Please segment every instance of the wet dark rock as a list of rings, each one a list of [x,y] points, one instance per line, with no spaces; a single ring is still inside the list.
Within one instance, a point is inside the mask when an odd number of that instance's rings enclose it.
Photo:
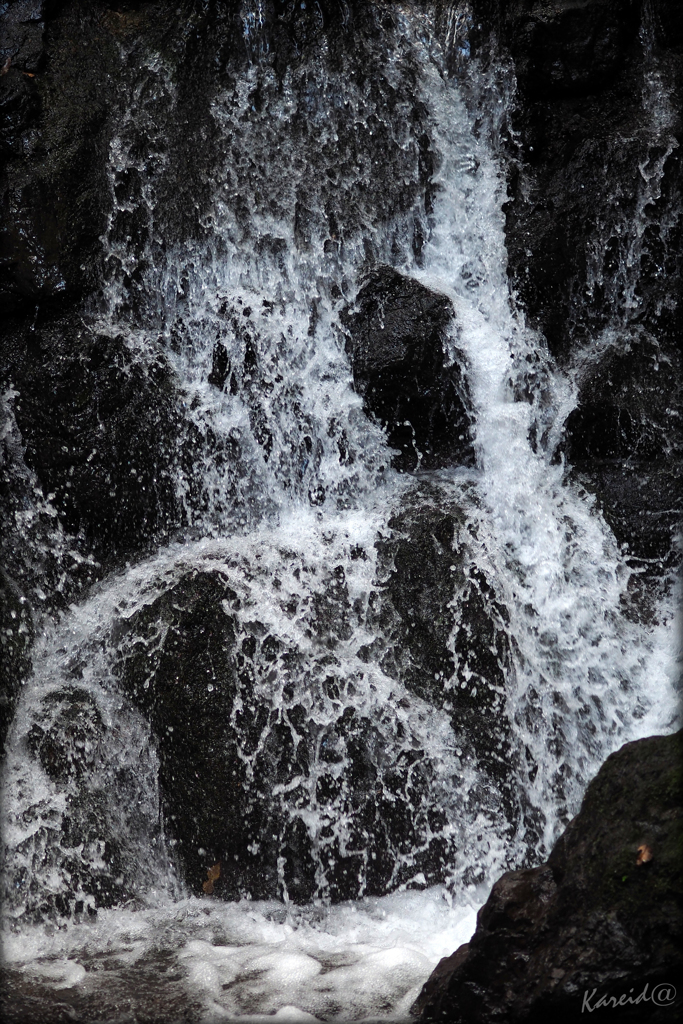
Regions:
[[[2,759],[8,729],[13,716],[15,704],[23,681],[29,673],[31,665],[30,650],[34,637],[34,629],[30,603],[16,583],[4,570],[0,569],[0,759]]]
[[[153,871],[148,869],[156,857],[155,847],[162,848],[159,816],[148,812],[148,802],[154,807],[154,794],[145,791],[154,780],[150,748],[143,748],[136,758],[121,757],[113,764],[108,748],[112,741],[121,745],[124,733],[130,746],[135,726],[123,716],[116,722],[107,724],[92,692],[76,684],[55,688],[44,695],[23,742],[27,763],[35,762],[34,776],[41,768],[50,783],[57,785],[64,801],[62,813],[56,811],[17,846],[16,858],[3,877],[5,888],[4,899],[16,905],[23,917],[38,921],[48,917],[68,918],[95,915],[97,908],[118,905],[152,882]],[[46,863],[51,867],[53,884],[41,887],[39,877]],[[139,848],[132,849],[132,842],[139,842]],[[33,811],[40,817],[40,807]]]
[[[473,462],[470,427],[471,419],[463,364],[449,361],[447,337],[453,323],[453,309],[449,299],[402,275],[387,266],[372,273],[364,283],[356,300],[355,310],[345,315],[344,322],[349,338],[347,346],[351,357],[355,388],[363,396],[365,412],[374,416],[386,427],[390,445],[400,451],[393,462],[397,468],[410,470]]]
[[[618,541],[642,558],[666,560],[681,519],[683,495],[683,431],[679,412],[683,398],[683,377],[680,350],[664,351],[653,337],[639,339],[623,351],[612,348],[582,371],[577,407],[566,421],[565,452],[580,478],[594,491]]]
[[[170,372],[160,355],[151,363],[136,359],[121,337],[104,335],[87,326],[79,316],[56,316],[42,318],[13,334],[2,353],[2,378],[15,390],[14,409],[27,465],[35,474],[45,495],[50,494],[67,532],[83,536],[88,549],[109,563],[133,551],[144,550],[153,539],[164,538],[179,519],[173,479],[181,420],[178,398]]]
[[[572,95],[578,96],[604,88],[616,76],[623,66],[626,52],[638,33],[641,6],[639,0],[589,0],[579,3],[568,0],[541,6],[529,0],[518,0],[510,4],[505,4],[502,13],[506,41],[514,54],[518,80],[526,95],[534,99]]]
[[[93,285],[100,235],[105,231],[108,194],[106,178],[107,116],[119,63],[115,40],[103,28],[96,5],[16,2],[10,6],[1,23],[0,51],[10,63],[7,74],[0,78],[0,110],[4,112],[0,161],[0,201],[3,213],[0,234],[0,308],[5,314],[24,305]]]
[[[457,739],[486,772],[492,784],[507,790],[508,812],[516,802],[510,747],[509,724],[505,714],[505,679],[511,665],[506,610],[496,597],[494,586],[477,565],[469,543],[468,521],[460,506],[433,487],[423,486],[407,499],[402,510],[388,522],[392,534],[378,543],[381,559],[379,574],[383,585],[378,594],[376,621],[381,638],[372,654],[390,675],[394,675],[422,699],[449,712]]]
[[[210,866],[220,863],[220,874],[211,887],[213,895],[231,899],[248,893],[254,898],[288,897],[301,902],[323,894],[335,900],[385,892],[395,870],[395,847],[410,851],[416,826],[404,787],[409,767],[400,761],[383,772],[376,754],[382,743],[372,720],[339,700],[345,682],[336,678],[330,617],[338,604],[348,615],[348,595],[341,579],[330,579],[331,589],[313,596],[304,619],[321,639],[320,667],[257,621],[239,623],[235,614],[240,602],[220,572],[194,572],[188,575],[155,602],[121,626],[119,674],[123,685],[150,720],[158,746],[165,819],[185,882],[200,895]],[[342,811],[352,821],[347,845],[357,853],[345,853],[333,829]],[[312,799],[321,817],[322,833],[304,824]],[[309,792],[314,761],[317,781]],[[347,761],[343,776],[338,775],[341,761]],[[327,726],[318,720],[333,713]]]
[[[59,706],[56,718],[52,717],[49,726],[45,727],[37,723],[32,726],[27,740],[30,751],[40,762],[47,775],[55,781],[64,781],[70,777],[79,778],[94,767],[97,754],[97,737],[104,727],[100,713],[87,691],[74,689],[48,695],[44,700],[46,706]]]
[[[250,741],[245,728],[241,741],[235,736],[250,713],[235,702],[240,694],[236,645],[236,626],[233,617],[223,609],[222,602],[236,599],[220,574],[192,573],[120,628],[122,657],[118,670],[125,688],[150,721],[159,749],[159,780],[163,796],[166,822],[188,885],[201,894],[207,868],[222,860],[225,865],[215,887],[217,894],[238,895],[254,886],[255,894],[275,895],[278,884],[269,875],[276,867],[274,860],[263,857],[263,878],[259,878],[259,859],[247,850],[260,833],[259,808],[257,800],[248,806],[247,782],[248,762],[239,756]],[[253,704],[247,706],[263,726],[263,717]]]
[[[310,579],[310,591],[303,599],[275,580],[272,599],[304,635],[311,649],[299,647],[259,620],[257,607],[250,618],[223,570],[192,570],[146,607],[120,623],[117,632],[117,674],[124,689],[151,724],[159,757],[159,777],[165,820],[186,884],[200,895],[210,867],[220,863],[220,876],[212,885],[213,895],[231,899],[249,893],[254,899],[288,896],[298,902],[322,895],[335,900],[382,894],[422,872],[428,884],[439,882],[451,854],[445,813],[433,796],[434,775],[427,754],[407,737],[391,701],[374,710],[353,694],[365,692],[368,683],[340,671],[337,649],[347,647],[361,611],[351,604],[343,566],[335,566],[322,578]],[[512,821],[517,813],[505,724],[502,672],[508,653],[501,610],[482,576],[476,574],[457,543],[458,511],[440,508],[436,499],[427,512],[422,505],[404,513],[392,523],[392,535],[382,545],[383,571],[371,599],[366,626],[377,633],[380,620],[387,639],[358,654],[362,662],[379,664],[427,705],[449,711],[466,758],[483,764],[488,783],[472,797],[499,815],[502,806]],[[457,626],[454,651],[448,646],[454,616]]]
[[[681,906],[682,884],[680,849],[683,836],[682,781],[683,732],[667,737],[655,737],[627,744],[609,757],[588,788],[580,811],[567,827],[544,866],[503,874],[478,916],[477,929],[470,943],[442,962],[423,989],[413,1011],[424,1021],[473,1022],[499,1021],[533,1023],[550,1020],[568,1024],[580,1016],[586,995],[592,1010],[603,996],[606,1013],[618,1006],[619,1021],[654,1022],[672,1020],[680,1009],[680,995],[664,1001],[662,986],[675,986],[680,975],[682,926]]]
[[[230,370],[230,362],[227,350],[222,343],[217,342],[214,348],[212,358],[212,368],[208,378],[208,382],[220,390],[222,390],[228,378]]]
[[[158,0],[127,4],[71,1],[31,4],[11,2],[0,20],[0,110],[2,114],[0,136],[0,307],[2,313],[31,311],[36,303],[67,296],[76,300],[99,289],[106,253],[101,240],[108,234],[113,241],[129,240],[143,266],[125,270],[113,259],[105,272],[122,274],[132,312],[144,298],[139,286],[154,215],[144,197],[144,182],[164,161],[164,171],[156,181],[156,201],[164,212],[166,244],[201,234],[201,214],[211,189],[204,169],[211,164],[215,140],[209,106],[228,57],[246,59],[236,18],[238,5],[211,5],[211,11],[184,0],[171,4]],[[110,146],[132,94],[136,93],[142,130],[134,141],[136,160],[110,181]],[[183,69],[174,89],[146,66],[144,54],[161,54],[168,67]],[[170,128],[175,143],[169,148],[165,132]]]
[[[673,496],[681,474],[681,439],[672,445],[672,411],[680,385],[680,338],[683,327],[683,178],[680,153],[683,101],[683,52],[680,5],[676,0],[591,0],[540,5],[527,0],[479,0],[473,5],[481,23],[473,32],[480,53],[489,52],[491,33],[513,61],[518,87],[512,121],[519,142],[509,148],[509,201],[505,210],[510,279],[531,324],[543,332],[553,357],[573,369],[587,365],[589,373],[580,372],[579,403],[568,424],[568,458],[580,471],[582,482],[597,494],[606,517],[635,558],[667,561],[674,522],[681,517]],[[599,358],[609,330],[611,353]],[[619,450],[608,456],[594,447],[615,446]],[[614,371],[618,377],[621,397],[615,399]],[[659,363],[663,375],[652,372],[652,363]],[[646,509],[637,494],[649,494]]]

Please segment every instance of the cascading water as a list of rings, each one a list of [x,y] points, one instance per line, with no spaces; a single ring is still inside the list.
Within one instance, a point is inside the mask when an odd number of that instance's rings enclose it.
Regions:
[[[155,185],[169,157],[158,116],[175,102],[173,76],[160,57],[145,68],[111,148],[112,219],[105,239],[108,267],[97,327],[102,335],[119,338],[146,373],[164,358],[183,397],[181,444],[173,463],[178,519],[171,544],[99,584],[39,637],[10,736],[5,777],[5,949],[18,982],[64,992],[86,1020],[94,993],[116,1007],[191,1006],[191,1019],[271,1014],[290,1020],[403,1018],[436,960],[469,937],[475,911],[501,869],[543,859],[603,758],[628,738],[671,729],[675,716],[674,596],[668,588],[653,628],[629,613],[628,566],[590,497],[567,481],[555,448],[576,395],[570,371],[560,373],[509,297],[503,227],[504,180],[496,148],[510,83],[502,71],[479,101],[466,74],[450,79],[444,69],[467,58],[456,17],[440,42],[427,10],[399,13],[384,40],[334,58],[320,41],[303,64],[278,75],[267,53],[260,4],[247,4],[243,24],[253,62],[214,101],[212,115],[221,145],[198,241],[167,245]],[[366,414],[353,380],[347,321],[366,276],[386,266],[453,302],[448,359],[466,374],[476,466],[424,469],[418,443],[416,473],[398,473],[383,428]],[[416,685],[386,598],[415,507],[431,509],[426,533],[445,559],[448,669]],[[232,903],[189,894],[217,859]],[[477,674],[470,645],[486,643],[497,678]],[[485,642],[465,616],[476,595],[486,612]],[[540,353],[542,385],[525,397],[527,367]],[[191,847],[182,829],[207,823],[207,846]],[[234,816],[216,824],[208,808],[217,791]],[[449,517],[450,538],[436,540],[437,517]],[[177,781],[179,749],[189,778]],[[201,714],[198,739],[187,720]],[[193,629],[205,638],[182,647]]]

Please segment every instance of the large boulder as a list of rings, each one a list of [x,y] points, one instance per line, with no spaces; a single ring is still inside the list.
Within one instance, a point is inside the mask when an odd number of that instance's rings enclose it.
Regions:
[[[115,670],[120,686],[150,723],[159,755],[159,779],[166,825],[186,884],[199,894],[208,880],[215,895],[267,898],[286,895],[298,902],[325,895],[335,900],[382,894],[401,884],[433,884],[446,880],[461,852],[463,838],[448,825],[449,798],[463,816],[482,814],[518,827],[521,809],[514,783],[515,758],[506,710],[505,669],[510,656],[503,612],[489,583],[474,564],[463,513],[454,499],[435,490],[414,495],[378,537],[376,580],[363,597],[351,579],[369,556],[362,548],[351,550],[349,561],[321,571],[290,551],[270,551],[262,574],[258,558],[186,570],[159,595],[115,626]],[[441,759],[459,749],[455,777],[441,778]],[[465,795],[459,792],[459,774],[471,778]],[[206,871],[219,863],[220,875],[212,881]],[[463,868],[475,882],[476,865]]]
[[[401,740],[396,708],[390,700],[380,709],[359,663],[351,674],[340,662],[339,648],[352,637],[350,601],[341,565],[303,599],[284,588],[273,596],[313,641],[310,648],[294,644],[252,609],[248,616],[240,614],[242,602],[224,571],[193,571],[121,627],[118,672],[122,686],[149,718],[156,740],[165,819],[184,880],[191,890],[231,898],[248,894],[255,898],[284,897],[303,902],[322,895],[336,900],[384,892],[415,875],[438,878],[445,849],[439,833],[439,807],[429,804],[430,767],[424,752]],[[219,865],[218,878],[206,877],[213,865]],[[425,820],[430,811],[431,842]]]
[[[400,451],[393,462],[398,469],[433,468],[452,464],[471,465],[474,460],[471,438],[471,415],[462,355],[459,361],[451,359],[447,333],[453,329],[454,313],[449,299],[388,267],[382,267],[368,275],[358,294],[354,309],[342,317],[348,336],[347,348],[350,353],[355,387],[363,397],[365,411],[378,419],[386,429],[390,445]]]
[[[683,832],[682,778],[683,732],[665,737],[654,737],[627,744],[608,758],[587,790],[582,806],[554,847],[547,864],[502,875],[479,914],[474,938],[440,963],[423,990],[413,1010],[422,1021],[476,1024],[497,1021],[515,1022],[574,1021],[583,1012],[618,1008],[619,1021],[648,1022],[672,1020],[680,1010],[681,996],[676,994],[680,969],[683,922],[681,914],[682,878],[680,851]]]

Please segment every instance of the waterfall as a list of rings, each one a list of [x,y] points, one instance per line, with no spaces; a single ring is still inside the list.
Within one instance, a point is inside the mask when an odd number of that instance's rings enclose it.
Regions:
[[[576,403],[576,367],[559,368],[508,292],[504,230],[505,169],[498,141],[512,90],[509,70],[470,68],[460,7],[440,39],[428,9],[397,12],[381,43],[368,39],[355,52],[333,54],[322,36],[304,61],[280,73],[269,56],[261,3],[244,3],[243,28],[251,63],[226,79],[210,110],[217,141],[209,204],[197,205],[197,229],[190,241],[173,241],[160,195],[172,147],[162,127],[177,90],[172,70],[158,54],[141,71],[110,149],[111,209],[101,293],[89,313],[102,339],[120,340],[134,365],[149,379],[163,366],[179,396],[178,446],[168,457],[174,511],[153,552],[111,573],[53,621],[43,620],[8,741],[3,808],[6,956],[18,983],[106,998],[128,979],[143,999],[189,1000],[196,1015],[274,1014],[290,1020],[404,1018],[434,963],[471,935],[476,910],[501,871],[545,858],[604,757],[628,739],[672,728],[676,714],[675,592],[663,586],[654,624],[636,615],[629,592],[631,569],[591,495],[568,479],[559,447],[564,421]],[[348,332],[365,283],[377,268],[388,268],[451,303],[445,364],[464,374],[474,459],[429,468],[416,441],[416,471],[396,469],[386,429],[367,412],[355,379]],[[446,668],[419,679],[406,646],[393,588],[402,570],[402,541],[418,525],[444,566]],[[208,741],[231,744],[208,754],[194,745],[181,789],[188,819],[219,790],[234,813],[197,850],[185,840],[167,789],[178,766],[176,739],[196,709],[207,707]],[[221,903],[203,872],[219,859],[225,877],[228,849],[235,873]],[[169,978],[162,997],[149,979],[149,967]],[[188,621],[205,639],[183,648]],[[178,703],[183,671],[191,692]]]

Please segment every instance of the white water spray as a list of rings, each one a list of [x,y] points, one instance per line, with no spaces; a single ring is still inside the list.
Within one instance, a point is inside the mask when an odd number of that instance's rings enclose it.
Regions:
[[[469,936],[475,908],[503,866],[544,857],[604,756],[632,736],[671,728],[675,711],[672,604],[661,607],[657,627],[646,627],[626,615],[628,572],[610,532],[589,498],[567,484],[552,442],[574,398],[573,382],[545,361],[549,394],[545,449],[528,441],[537,407],[515,399],[516,373],[539,344],[510,305],[505,262],[502,171],[486,138],[477,136],[457,83],[448,79],[428,20],[416,12],[402,19],[373,87],[352,62],[333,76],[320,60],[286,74],[282,88],[267,65],[254,64],[214,105],[214,116],[226,139],[226,162],[218,169],[208,242],[177,249],[150,270],[146,286],[154,327],[126,326],[130,347],[147,358],[159,346],[169,358],[184,396],[193,468],[178,475],[178,491],[192,535],[102,584],[41,639],[14,725],[5,783],[14,786],[4,809],[11,878],[38,910],[63,892],[74,854],[94,864],[107,835],[64,845],[64,819],[76,796],[101,801],[98,824],[122,836],[122,882],[140,904],[101,912],[95,924],[71,923],[55,938],[38,925],[21,924],[6,946],[10,961],[27,976],[67,987],[83,983],[79,966],[103,954],[110,984],[122,962],[133,968],[155,949],[171,957],[206,1012],[232,1017],[277,1012],[284,1019],[403,1018],[435,961]],[[374,724],[378,746],[390,762],[412,747],[421,751],[420,769],[447,820],[442,827],[449,854],[439,886],[427,889],[418,869],[396,894],[335,907],[293,908],[282,877],[284,905],[174,898],[179,893],[159,815],[157,754],[145,720],[132,708],[112,667],[127,623],[190,572],[219,571],[240,599],[239,629],[257,620],[308,667],[287,697],[283,679],[259,676],[257,697],[275,715],[305,701],[321,735],[348,707]],[[511,828],[494,800],[473,809],[466,792],[491,786],[462,755],[450,719],[358,654],[377,638],[367,614],[371,594],[378,589],[376,544],[415,483],[393,471],[383,432],[366,418],[354,388],[338,314],[353,303],[363,273],[370,264],[389,264],[454,301],[453,359],[464,355],[475,416],[477,468],[419,475],[464,512],[470,556],[507,610],[510,656],[504,710],[512,726],[524,812]],[[56,783],[26,754],[31,738],[48,731],[69,688],[85,693],[99,765],[89,778]],[[330,768],[317,747],[308,776],[288,779],[275,794],[285,813],[301,817],[313,842],[318,890],[324,895],[332,846],[344,850],[354,832],[349,802],[320,801],[316,782]],[[325,653],[346,688],[339,708],[321,694],[327,668],[306,617],[332,566],[341,566],[355,618]],[[391,107],[393,91],[408,72],[419,83],[422,125],[436,154],[432,210],[426,210],[419,184],[420,158],[405,106]],[[121,330],[129,251],[120,239],[112,241],[109,310],[101,329]],[[405,178],[407,201],[393,205],[376,193],[381,179],[372,163],[375,134]],[[125,141],[134,117],[113,146],[113,181],[134,166],[136,149]],[[260,55],[260,4],[250,4],[245,30]],[[125,771],[135,815],[121,814],[114,795]],[[397,861],[393,889],[406,874],[418,850]],[[75,892],[82,910],[95,902],[90,893]],[[432,808],[428,801],[414,810],[427,824]],[[142,197],[155,217],[152,185]]]

